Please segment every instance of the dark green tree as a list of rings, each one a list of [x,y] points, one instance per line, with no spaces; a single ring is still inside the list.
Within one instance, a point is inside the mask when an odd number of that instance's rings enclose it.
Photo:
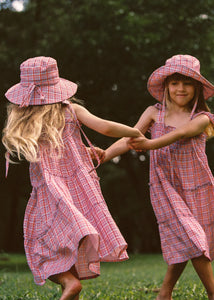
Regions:
[[[202,74],[214,82],[213,31],[213,1],[197,0],[199,1],[159,0],[150,1],[142,0],[109,0],[105,1],[93,0],[64,0],[60,1],[52,0],[29,0],[25,10],[19,13],[11,10],[8,6],[1,6],[0,15],[0,54],[1,80],[0,95],[3,100],[5,90],[19,81],[19,66],[21,62],[30,57],[42,55],[57,58],[61,77],[77,82],[79,86],[77,97],[84,99],[86,105],[90,111],[102,117],[125,123],[129,125],[134,125],[146,107],[156,102],[148,93],[146,87],[148,78],[152,71],[163,64],[167,58],[178,53],[195,55],[202,63]],[[97,171],[100,175],[103,192],[113,215],[126,238],[132,251],[146,252],[159,250],[159,240],[155,220],[149,200],[148,180],[149,158],[148,153],[138,155],[131,152],[122,156],[117,164],[110,162],[103,166]],[[2,210],[6,212],[2,218],[3,230],[2,247],[6,250],[13,250],[22,249],[22,241],[16,235],[20,235],[24,209],[31,189],[27,171],[28,163],[10,167],[8,180],[4,180],[4,159],[2,154],[0,162],[2,171],[0,184],[2,193]],[[86,129],[89,138],[96,144],[104,148],[116,140],[107,138]],[[3,128],[6,101],[1,101],[1,125]],[[208,154],[213,152],[213,143],[211,140],[208,144]],[[8,244],[8,236],[12,238]],[[2,147],[1,153],[5,152]]]

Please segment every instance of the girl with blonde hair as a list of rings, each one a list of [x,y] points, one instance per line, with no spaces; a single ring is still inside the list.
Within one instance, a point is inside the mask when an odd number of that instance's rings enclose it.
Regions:
[[[97,277],[100,273],[100,261],[122,261],[128,259],[126,251],[127,245],[112,217],[103,198],[95,168],[88,150],[81,140],[81,132],[89,143],[91,151],[98,161],[103,152],[98,150],[98,155],[82,130],[81,123],[102,134],[114,137],[137,137],[141,135],[138,129],[96,117],[82,106],[73,102],[71,97],[76,93],[77,85],[70,81],[60,78],[56,60],[50,57],[35,57],[27,60],[21,64],[21,82],[12,87],[7,91],[6,96],[11,103],[8,108],[8,117],[3,133],[3,142],[7,150],[7,166],[15,154],[21,161],[22,157],[30,162],[30,178],[33,189],[26,209],[24,221],[24,242],[27,260],[34,277],[35,283],[42,286],[47,278],[62,286],[62,295],[60,300],[78,300],[81,289],[80,280]]]

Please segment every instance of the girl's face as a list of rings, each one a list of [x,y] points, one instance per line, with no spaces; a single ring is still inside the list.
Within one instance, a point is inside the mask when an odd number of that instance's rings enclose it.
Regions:
[[[180,107],[183,107],[188,106],[188,105],[191,101],[193,98],[195,94],[195,85],[193,80],[186,78],[188,79],[170,79],[168,82],[168,86],[169,94],[171,102],[175,104]]]

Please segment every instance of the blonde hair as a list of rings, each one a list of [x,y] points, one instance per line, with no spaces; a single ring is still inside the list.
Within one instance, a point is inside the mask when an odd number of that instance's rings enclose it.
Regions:
[[[168,87],[168,83],[173,80],[182,80],[180,81],[190,80],[192,81],[195,87],[195,94],[192,100],[192,101],[189,102],[189,108],[191,112],[193,108],[196,101],[197,101],[197,103],[195,111],[197,113],[203,111],[210,112],[210,110],[208,106],[205,101],[203,93],[203,88],[202,84],[198,81],[190,77],[183,75],[179,73],[174,73],[166,78],[165,83],[165,94],[164,92],[166,103],[168,102],[166,101],[170,102],[170,99]],[[205,134],[206,133],[208,138],[210,138],[214,136],[214,126],[210,121],[210,123],[205,130]]]
[[[55,149],[60,156],[60,151],[63,146],[62,134],[65,124],[65,119],[64,112],[66,105],[59,103],[54,104],[23,107],[21,108],[17,105],[9,103],[7,112],[8,116],[5,127],[3,130],[3,136],[2,141],[8,152],[13,156],[17,155],[18,159],[21,160],[23,156],[28,162],[35,162],[39,161],[39,148],[42,143],[49,146],[51,150]]]

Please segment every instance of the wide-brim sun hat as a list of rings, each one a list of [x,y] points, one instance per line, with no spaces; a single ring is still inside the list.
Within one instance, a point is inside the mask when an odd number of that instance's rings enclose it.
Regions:
[[[77,84],[73,82],[59,77],[59,73],[57,64],[56,60],[50,57],[39,56],[39,57],[30,58],[23,62],[20,66],[20,82],[9,89],[5,94],[6,98],[11,102],[20,106],[21,107],[26,107],[30,105],[41,105],[58,103],[68,99],[76,93],[77,89]]]
[[[204,99],[206,100],[214,95],[214,85],[210,83],[207,79],[202,76],[200,72],[200,63],[198,59],[190,55],[176,55],[166,60],[164,67],[162,66],[154,71],[149,78],[147,86],[148,90],[152,96],[162,103],[164,95],[165,83],[165,79],[169,76],[175,73],[179,73],[185,76],[190,77],[202,83],[203,89]]]

